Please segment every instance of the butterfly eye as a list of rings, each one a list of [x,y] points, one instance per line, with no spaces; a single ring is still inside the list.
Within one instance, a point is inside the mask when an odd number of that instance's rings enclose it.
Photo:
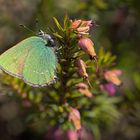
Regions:
[[[47,40],[48,41],[47,46],[53,47],[56,46],[54,41],[50,35],[49,34],[45,34],[45,37]]]
[[[55,43],[53,39],[49,39],[48,42],[48,44],[52,47],[56,46],[55,45]]]

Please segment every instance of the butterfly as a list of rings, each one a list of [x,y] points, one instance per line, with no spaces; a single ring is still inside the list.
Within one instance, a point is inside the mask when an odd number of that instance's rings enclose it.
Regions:
[[[25,81],[24,82],[34,87],[46,86],[55,82],[56,80],[56,75],[57,62],[57,58],[55,54],[54,47],[54,41],[49,34],[46,34],[42,31],[41,30],[38,34],[38,36],[32,36],[23,40],[11,48],[7,50],[7,51],[0,55],[0,69],[13,76],[21,79]]]

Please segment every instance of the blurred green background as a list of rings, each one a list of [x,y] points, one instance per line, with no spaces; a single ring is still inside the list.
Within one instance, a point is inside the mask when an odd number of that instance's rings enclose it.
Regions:
[[[101,129],[101,140],[140,140],[140,60],[140,45],[140,14],[140,1],[136,0],[58,0],[0,0],[0,53],[11,47],[22,39],[26,38],[31,35],[31,33],[18,25],[24,24],[36,32],[40,29],[46,31],[48,26],[52,26],[52,17],[57,17],[61,23],[66,13],[70,19],[84,19],[88,20],[91,19],[96,21],[99,26],[92,30],[92,38],[95,44],[96,51],[102,46],[105,50],[110,50],[113,54],[117,56],[117,68],[124,70],[121,79],[123,82],[123,86],[118,89],[118,92],[122,94],[121,98],[121,102],[117,104],[118,110],[122,115],[119,119],[118,123],[105,130]],[[17,140],[28,139],[32,140],[41,139],[39,134],[36,134],[22,124],[22,116],[24,116],[19,108],[18,99],[13,98],[1,95],[8,92],[10,97],[11,89],[7,86],[3,86],[2,82],[3,80],[0,76],[0,140]],[[37,27],[36,25],[36,18],[39,22]]]

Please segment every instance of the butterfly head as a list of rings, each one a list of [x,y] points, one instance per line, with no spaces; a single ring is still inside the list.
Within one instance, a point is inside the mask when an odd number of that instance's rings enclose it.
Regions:
[[[54,47],[55,45],[55,43],[51,36],[48,34],[47,34],[41,30],[40,30],[38,34],[38,36],[42,38],[47,41],[47,46]]]

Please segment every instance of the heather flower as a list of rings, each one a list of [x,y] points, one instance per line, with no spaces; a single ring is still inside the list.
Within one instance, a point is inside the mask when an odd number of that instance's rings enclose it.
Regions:
[[[88,78],[88,75],[86,71],[86,65],[82,59],[77,59],[75,62],[75,66],[77,67],[77,71],[80,76],[84,78]]]
[[[119,78],[117,77],[120,76],[122,72],[119,70],[115,69],[113,70],[109,70],[104,73],[104,76],[107,81],[112,83],[118,86],[121,85],[121,82]]]
[[[79,111],[77,109],[70,107],[69,120],[72,121],[73,125],[74,124],[76,130],[80,130],[81,128],[81,119]]]
[[[85,26],[87,27],[83,27],[77,28],[77,32],[80,34],[89,34],[86,32],[88,32],[90,28],[88,27],[90,26]]]
[[[78,138],[77,133],[73,130],[68,130],[67,133],[68,140],[78,140]]]
[[[87,21],[83,20],[74,20],[76,21],[72,22],[71,27],[71,29],[75,30],[78,34],[88,34],[88,31],[91,29],[89,28],[93,26],[93,21],[91,20]]]
[[[91,96],[92,98],[92,94],[89,89],[89,88],[86,84],[81,82],[81,83],[76,84],[75,86],[76,88],[81,94],[86,96],[90,98]]]
[[[80,26],[84,27],[87,26],[92,27],[93,25],[93,21],[91,20],[85,21],[87,20],[74,20],[76,21],[72,22],[71,27],[73,29],[75,29],[79,27],[79,26],[82,27]]]
[[[96,53],[94,49],[94,44],[91,39],[90,39],[86,37],[81,37],[83,38],[80,38],[78,42],[78,46],[86,53],[90,56],[90,59],[95,59],[96,61]]]
[[[81,82],[81,83],[76,84],[76,88],[79,89],[88,89],[89,88],[86,84]]]
[[[106,91],[110,96],[114,96],[116,92],[116,89],[114,84],[112,83],[107,83],[105,84],[104,84],[100,86],[101,90]]]
[[[72,22],[71,27],[73,29],[77,29],[80,24],[81,24],[82,20],[74,20],[76,21]]]

